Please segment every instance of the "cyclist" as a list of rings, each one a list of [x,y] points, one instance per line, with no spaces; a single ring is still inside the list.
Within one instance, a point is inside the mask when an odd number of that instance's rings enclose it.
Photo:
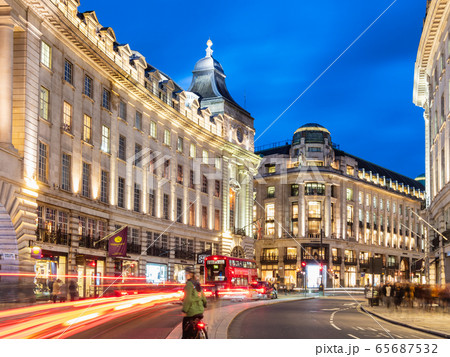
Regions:
[[[200,283],[196,279],[194,271],[190,266],[185,269],[186,279],[186,284],[184,288],[185,293],[183,303],[183,307],[182,311],[187,315],[183,319],[183,333],[182,338],[185,339],[194,338],[195,330],[193,327],[191,322],[197,319],[202,319],[204,310],[207,304],[206,298],[201,288]]]

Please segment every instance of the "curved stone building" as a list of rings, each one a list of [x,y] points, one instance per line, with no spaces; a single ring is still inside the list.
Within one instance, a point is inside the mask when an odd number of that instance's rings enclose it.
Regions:
[[[263,157],[258,176],[255,180],[256,198],[254,209],[254,219],[258,224],[254,232],[257,240],[255,245],[257,261],[262,279],[288,286],[316,288],[322,283],[327,287],[357,287],[372,282],[372,272],[375,284],[384,281],[424,281],[423,261],[425,250],[425,238],[422,224],[412,212],[419,213],[424,197],[424,188],[419,182],[340,150],[333,144],[330,131],[317,123],[308,123],[295,130],[292,141],[274,147],[258,149],[256,153]],[[375,264],[380,266],[372,268],[372,257]]]
[[[450,73],[449,69],[450,55],[450,24],[449,20],[450,10],[450,3],[445,0],[428,0],[426,4],[426,14],[416,60],[414,79],[413,102],[424,109],[425,131],[425,158],[426,170],[425,174],[427,198],[427,220],[440,234],[429,228],[431,253],[429,262],[430,266],[430,282],[444,284],[450,282],[450,170],[450,128],[449,124],[450,102]]]
[[[5,283],[6,271],[25,273],[38,298],[48,297],[49,280],[57,278],[66,279],[68,275],[77,278],[80,296],[93,296],[101,293],[104,276],[145,277],[148,282],[184,281],[184,267],[191,265],[201,272],[202,264],[196,260],[199,252],[233,254],[253,258],[254,250],[251,234],[253,175],[260,160],[253,152],[253,118],[231,98],[226,86],[224,72],[219,62],[212,57],[212,42],[208,41],[206,55],[195,64],[190,91],[185,91],[167,75],[148,63],[142,54],[117,38],[112,28],[103,26],[94,11],[78,12],[78,0],[0,0],[0,283]],[[127,256],[120,258],[109,257],[104,237],[123,226],[128,226]]]

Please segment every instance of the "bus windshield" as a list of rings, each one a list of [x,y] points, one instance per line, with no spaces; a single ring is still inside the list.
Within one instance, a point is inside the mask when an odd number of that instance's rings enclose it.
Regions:
[[[225,270],[226,266],[225,261],[221,260],[216,260],[218,261],[210,260],[212,261],[207,261],[207,281],[226,281],[226,277]]]

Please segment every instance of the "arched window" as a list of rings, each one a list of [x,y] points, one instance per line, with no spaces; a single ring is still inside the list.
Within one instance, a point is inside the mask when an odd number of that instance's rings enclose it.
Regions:
[[[240,246],[235,246],[232,251],[231,254],[232,257],[243,258],[245,258],[245,254],[244,249]]]

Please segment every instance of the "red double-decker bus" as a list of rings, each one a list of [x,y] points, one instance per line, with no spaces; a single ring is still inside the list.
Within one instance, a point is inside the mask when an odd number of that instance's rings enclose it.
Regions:
[[[257,281],[257,275],[256,262],[253,260],[218,255],[214,255],[205,258],[205,283],[209,285],[215,285],[217,289],[228,289],[243,288],[248,289],[249,285]]]

